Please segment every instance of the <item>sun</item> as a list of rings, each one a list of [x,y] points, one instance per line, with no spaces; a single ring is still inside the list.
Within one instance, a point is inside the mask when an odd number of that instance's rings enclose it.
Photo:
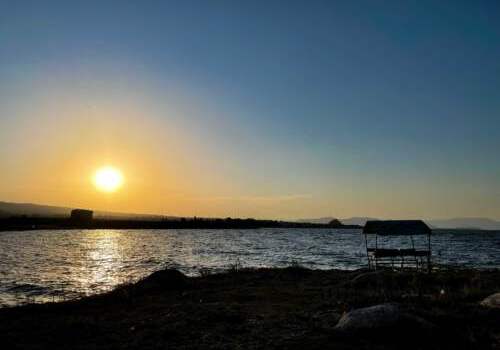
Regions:
[[[121,187],[124,181],[123,175],[122,175],[121,171],[111,166],[106,166],[98,169],[95,173],[93,177],[93,182],[97,189],[104,192],[114,192]]]

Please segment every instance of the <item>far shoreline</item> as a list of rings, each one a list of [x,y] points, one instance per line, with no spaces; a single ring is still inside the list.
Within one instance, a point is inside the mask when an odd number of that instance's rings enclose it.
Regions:
[[[356,225],[345,225],[339,222],[325,224],[272,220],[267,220],[231,218],[192,218],[149,220],[119,219],[95,218],[89,221],[80,221],[65,217],[40,217],[16,216],[7,218],[0,219],[0,231],[54,230],[73,229],[246,229],[279,228],[350,229],[362,229],[362,226]]]

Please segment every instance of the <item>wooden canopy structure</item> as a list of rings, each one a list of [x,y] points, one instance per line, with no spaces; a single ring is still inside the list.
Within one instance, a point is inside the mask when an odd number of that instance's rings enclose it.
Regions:
[[[378,221],[368,221],[364,227],[363,232],[365,239],[365,243],[369,269],[376,269],[380,267],[402,268],[413,268],[430,272],[431,268],[431,230],[422,220],[392,220]],[[383,247],[378,236],[408,236],[411,248],[392,248]],[[413,238],[416,235],[427,235],[427,241],[425,249],[416,250],[415,246],[415,242]],[[369,240],[369,235],[374,235],[374,245],[373,239]]]

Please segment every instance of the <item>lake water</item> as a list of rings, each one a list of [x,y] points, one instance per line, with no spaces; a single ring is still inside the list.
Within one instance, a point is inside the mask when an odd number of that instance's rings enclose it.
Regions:
[[[0,306],[16,305],[31,302],[59,301],[107,291],[120,284],[137,280],[165,266],[178,269],[189,275],[198,275],[202,268],[217,271],[226,269],[235,264],[245,267],[281,267],[289,265],[294,261],[311,268],[324,269],[354,269],[366,266],[364,238],[358,230],[310,229],[259,229],[255,230],[71,230],[8,232],[0,232]],[[433,261],[442,264],[481,268],[500,268],[500,232],[464,232],[442,231],[432,236]],[[378,241],[382,244],[410,247],[409,237],[400,237],[388,242]],[[425,245],[424,236],[415,239],[416,247]]]

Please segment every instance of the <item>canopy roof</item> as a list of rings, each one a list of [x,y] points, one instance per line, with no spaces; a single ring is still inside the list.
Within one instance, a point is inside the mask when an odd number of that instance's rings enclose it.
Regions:
[[[390,235],[426,235],[431,233],[431,229],[421,220],[387,220],[383,221],[376,220],[378,221],[367,221],[364,227],[363,232],[365,234]]]

